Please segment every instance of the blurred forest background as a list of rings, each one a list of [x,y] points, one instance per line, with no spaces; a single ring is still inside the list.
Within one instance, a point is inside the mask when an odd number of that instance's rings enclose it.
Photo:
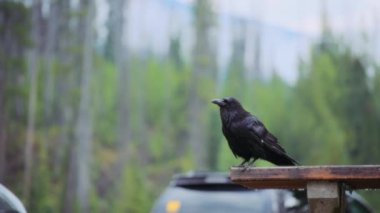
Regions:
[[[154,200],[168,183],[173,174],[193,170],[228,171],[229,167],[240,163],[231,153],[222,135],[217,107],[209,103],[215,97],[233,96],[241,100],[247,109],[258,116],[278,138],[292,156],[304,165],[333,164],[380,164],[380,64],[372,53],[374,47],[365,31],[360,33],[359,44],[354,47],[351,42],[335,32],[329,23],[329,14],[320,7],[321,32],[316,41],[308,47],[307,57],[299,57],[295,71],[298,77],[290,83],[277,74],[276,67],[270,68],[266,75],[261,68],[260,30],[250,30],[247,34],[245,22],[239,22],[239,29],[233,38],[232,53],[222,73],[216,60],[218,52],[215,41],[222,35],[215,33],[219,18],[208,0],[192,1],[190,18],[193,41],[188,52],[175,32],[170,36],[167,53],[158,55],[148,50],[134,51],[124,41],[128,24],[134,24],[128,18],[129,6],[133,1],[116,0],[104,1],[109,7],[106,25],[107,33],[103,42],[99,42],[96,26],[99,4],[91,0],[30,0],[20,1],[0,0],[0,181],[22,199],[30,212],[149,212]],[[379,210],[379,192],[362,192]],[[245,51],[249,48],[254,51],[247,67]],[[160,16],[155,25],[160,26]],[[159,33],[154,28],[150,33]],[[269,165],[259,161],[258,165]]]

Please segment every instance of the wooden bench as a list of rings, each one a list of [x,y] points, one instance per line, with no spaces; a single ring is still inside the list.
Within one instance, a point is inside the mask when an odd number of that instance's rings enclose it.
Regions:
[[[230,176],[232,182],[254,189],[306,189],[309,204],[311,212],[318,213],[326,213],[338,211],[344,212],[345,208],[345,200],[343,195],[346,190],[365,189],[380,189],[380,165],[351,165],[349,166],[308,166],[286,167],[252,167],[248,168],[236,167],[231,167]]]

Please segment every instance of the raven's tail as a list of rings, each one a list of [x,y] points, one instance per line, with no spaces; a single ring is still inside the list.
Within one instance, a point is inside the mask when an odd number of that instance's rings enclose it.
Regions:
[[[268,159],[267,160],[274,164],[278,165],[279,166],[294,166],[301,165],[298,162],[285,153],[280,153],[274,152],[267,156]]]

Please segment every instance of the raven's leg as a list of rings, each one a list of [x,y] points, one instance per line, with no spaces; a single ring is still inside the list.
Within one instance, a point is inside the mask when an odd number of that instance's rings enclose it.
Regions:
[[[254,165],[252,164],[259,158],[253,158],[253,160],[252,161],[248,163],[248,166]]]
[[[240,163],[238,167],[243,167],[245,163],[246,163],[251,159],[244,159],[242,163],[241,164]]]
[[[249,163],[245,165],[243,171],[245,171],[259,158],[253,158],[253,160],[249,162],[247,162]]]

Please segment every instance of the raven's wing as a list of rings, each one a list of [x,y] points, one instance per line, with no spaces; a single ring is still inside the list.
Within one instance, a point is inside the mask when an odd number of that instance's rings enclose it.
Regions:
[[[251,134],[258,138],[264,148],[270,152],[270,155],[269,153],[264,156],[264,159],[269,161],[277,165],[289,166],[290,165],[299,165],[299,163],[288,155],[287,155],[286,151],[282,148],[278,142],[276,137],[271,134],[265,127],[256,117],[252,116],[250,116],[250,117],[246,119],[249,124],[251,124],[249,127]]]
[[[246,117],[238,122],[232,122],[232,131],[236,134],[242,136],[246,138],[251,138],[255,140],[247,140],[251,143],[256,141],[256,144],[251,144],[257,148],[257,145],[262,146],[260,147],[267,153],[260,157],[277,165],[298,165],[299,163],[286,154],[286,152],[280,145],[277,141],[277,138],[270,133],[266,128],[262,122],[258,120],[255,116],[250,115]]]
[[[286,153],[284,149],[281,147],[277,141],[277,138],[270,133],[265,127],[262,122],[261,122],[254,116],[250,115],[237,122],[233,122],[232,121],[230,130],[232,131],[234,135],[238,135],[245,138],[249,138],[253,139],[264,148],[264,147],[268,148],[273,151],[275,151],[281,153]],[[247,140],[250,141],[252,140]]]
[[[266,146],[269,146],[269,148],[272,148],[278,151],[280,151],[286,153],[286,151],[279,145],[278,140],[278,139],[267,130],[263,123],[254,116],[250,116],[245,119],[246,124],[249,129],[250,133]]]

